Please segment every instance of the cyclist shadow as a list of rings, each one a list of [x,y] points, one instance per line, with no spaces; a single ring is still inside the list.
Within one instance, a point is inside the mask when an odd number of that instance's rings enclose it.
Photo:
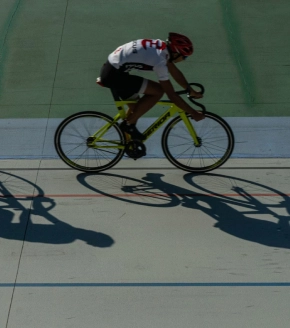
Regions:
[[[182,206],[203,212],[216,221],[214,227],[237,238],[268,246],[280,248],[290,248],[290,229],[289,225],[290,217],[290,201],[288,196],[270,187],[250,181],[229,176],[210,174],[199,176],[201,179],[207,176],[224,186],[228,189],[226,193],[216,193],[202,188],[194,181],[195,175],[191,174],[184,175],[184,180],[193,188],[189,189],[181,187],[165,182],[162,178],[164,174],[159,174],[147,173],[142,179],[137,179],[115,174],[99,173],[96,177],[98,182],[93,185],[104,185],[104,189],[114,191],[110,193],[99,188],[93,187],[91,183],[94,179],[94,175],[82,174],[78,175],[78,181],[88,188],[96,192],[118,200],[131,203],[136,205],[160,207],[169,207]],[[249,191],[254,189],[257,190],[263,190],[264,194],[256,195]],[[276,212],[286,211],[287,215],[281,215]],[[192,192],[197,189],[202,190],[202,193]],[[265,191],[269,196],[265,196]]]
[[[36,185],[24,179],[12,174],[0,171],[0,238],[14,240],[22,240],[33,243],[54,244],[65,244],[72,243],[77,240],[80,240],[91,246],[104,248],[112,246],[114,240],[108,235],[98,232],[75,227],[60,220],[49,212],[57,205],[52,198],[44,197],[44,191]],[[14,190],[16,185],[22,185],[29,184],[29,189],[33,188],[37,192],[37,196],[18,197],[9,190],[12,185]],[[40,224],[36,223],[31,220],[32,216],[45,219],[48,223]],[[20,212],[20,215],[15,215],[15,211]],[[24,202],[28,201],[27,206]]]

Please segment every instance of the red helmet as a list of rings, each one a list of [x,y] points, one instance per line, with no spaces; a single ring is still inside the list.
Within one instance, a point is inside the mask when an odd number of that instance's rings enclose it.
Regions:
[[[176,52],[183,56],[188,56],[192,54],[194,50],[193,47],[192,43],[190,40],[190,39],[183,35],[176,33],[170,32],[169,35],[167,42],[169,47],[172,52]]]

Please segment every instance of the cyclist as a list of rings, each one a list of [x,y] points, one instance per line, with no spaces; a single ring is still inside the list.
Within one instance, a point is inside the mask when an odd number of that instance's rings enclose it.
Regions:
[[[108,56],[108,61],[102,66],[100,77],[97,82],[108,88],[115,89],[120,97],[124,100],[139,100],[134,104],[128,104],[129,108],[127,114],[126,120],[123,121],[120,126],[123,131],[129,133],[133,139],[145,140],[144,135],[137,130],[136,125],[137,120],[158,102],[165,92],[169,99],[180,108],[191,115],[194,120],[198,121],[204,118],[204,115],[190,107],[180,96],[175,93],[173,86],[169,79],[169,73],[181,87],[190,91],[190,96],[197,98],[202,98],[202,94],[193,90],[189,85],[183,74],[175,65],[175,64],[184,60],[193,53],[193,46],[191,41],[186,36],[176,33],[170,33],[166,42],[159,39],[140,39],[125,44],[119,47]],[[159,83],[134,75],[128,74],[132,69],[145,70],[153,70],[157,75]],[[139,99],[139,94],[145,95]]]

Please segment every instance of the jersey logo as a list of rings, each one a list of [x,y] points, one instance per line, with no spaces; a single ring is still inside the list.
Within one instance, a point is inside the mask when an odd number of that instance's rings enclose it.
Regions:
[[[147,49],[148,47],[152,48],[156,48],[158,50],[163,50],[167,48],[166,43],[160,40],[144,39],[141,42],[142,45],[144,49]]]
[[[117,53],[122,50],[122,47],[118,47],[114,52],[114,54],[118,54]]]
[[[123,71],[125,72],[129,72],[133,69],[142,70],[152,71],[153,69],[153,67],[152,66],[140,63],[127,63],[123,65]]]
[[[133,46],[132,44],[133,51],[131,52],[135,53],[138,53],[137,48],[137,41],[133,41]]]

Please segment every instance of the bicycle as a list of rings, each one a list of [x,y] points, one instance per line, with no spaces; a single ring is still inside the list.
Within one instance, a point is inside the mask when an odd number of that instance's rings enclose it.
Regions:
[[[170,121],[164,129],[161,139],[162,149],[166,158],[176,167],[183,170],[196,173],[204,173],[216,169],[225,163],[231,155],[234,147],[234,135],[231,128],[227,122],[216,114],[208,112],[203,104],[199,103],[190,97],[187,90],[176,92],[180,95],[187,94],[188,99],[203,111],[205,118],[198,122],[191,119],[189,115],[168,100],[161,100],[155,105],[167,106],[166,111],[151,124],[143,133],[146,137],[145,141],[133,140],[119,128],[118,121],[126,117],[125,104],[137,102],[121,100],[115,92],[111,90],[118,112],[113,118],[101,112],[87,111],[76,113],[63,120],[58,127],[55,134],[54,141],[56,150],[61,159],[69,166],[75,169],[86,172],[99,172],[111,168],[119,162],[125,153],[130,157],[136,159],[146,155],[146,147],[144,143],[167,121],[176,114],[179,114]],[[199,87],[204,94],[204,87],[196,82],[189,85]]]

